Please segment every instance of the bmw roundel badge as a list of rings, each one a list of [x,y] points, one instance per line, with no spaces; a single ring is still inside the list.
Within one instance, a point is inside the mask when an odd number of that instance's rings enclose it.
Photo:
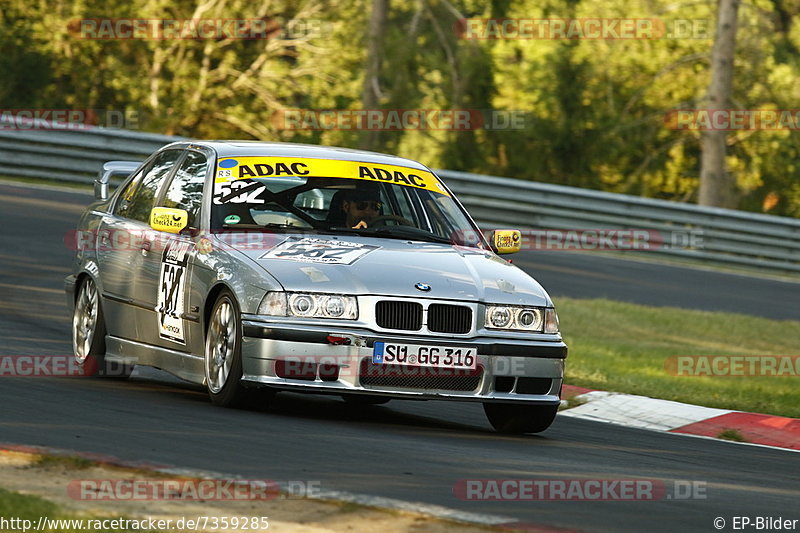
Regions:
[[[415,288],[420,291],[427,292],[431,290],[431,286],[427,284],[419,282],[415,284]]]

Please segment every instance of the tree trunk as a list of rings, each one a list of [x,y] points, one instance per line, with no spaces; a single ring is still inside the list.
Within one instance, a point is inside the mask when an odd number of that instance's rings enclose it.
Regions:
[[[362,109],[367,110],[379,109],[380,90],[379,79],[383,54],[383,41],[389,5],[389,0],[373,0],[368,30],[367,59],[362,96]],[[363,132],[358,146],[363,149],[374,150],[378,148],[379,142],[379,132],[367,130]]]
[[[707,97],[707,107],[710,110],[731,108],[731,98],[738,11],[740,0],[719,0],[718,9],[717,30],[711,58],[711,80]],[[726,153],[726,131],[703,130],[701,134],[701,148],[702,152],[699,196],[698,203],[702,205],[722,207],[735,207],[737,202],[735,194],[735,184],[732,176],[727,173],[725,161]]]

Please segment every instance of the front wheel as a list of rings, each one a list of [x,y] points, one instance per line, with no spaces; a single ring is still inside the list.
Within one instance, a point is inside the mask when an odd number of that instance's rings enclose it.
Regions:
[[[241,344],[242,334],[240,313],[236,302],[232,294],[226,290],[219,295],[212,310],[206,334],[205,349],[205,376],[207,389],[211,400],[215,405],[226,407],[245,407],[252,395],[250,391],[243,386],[241,379],[243,374],[241,354]]]
[[[498,433],[513,434],[536,433],[546,430],[553,422],[558,411],[558,405],[541,405],[498,403],[487,402],[483,404],[485,413],[490,423]]]

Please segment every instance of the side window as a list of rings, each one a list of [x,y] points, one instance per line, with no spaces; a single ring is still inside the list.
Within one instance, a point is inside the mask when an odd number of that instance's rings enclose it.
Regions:
[[[122,196],[118,205],[117,213],[128,218],[144,222],[148,222],[159,188],[163,183],[175,163],[182,154],[182,150],[168,150],[158,155],[153,161],[141,179],[137,181],[132,181],[130,186],[136,183],[135,188],[131,191],[126,190],[122,192]]]
[[[141,179],[143,173],[150,168],[150,164],[144,169],[140,170],[127,184],[118,197],[117,203],[114,210],[114,214],[123,217],[127,217],[128,207],[133,199]]]
[[[183,209],[189,213],[189,227],[198,227],[200,210],[202,203],[204,182],[207,174],[207,160],[203,155],[195,152],[189,152],[177,171],[160,205],[164,207]]]

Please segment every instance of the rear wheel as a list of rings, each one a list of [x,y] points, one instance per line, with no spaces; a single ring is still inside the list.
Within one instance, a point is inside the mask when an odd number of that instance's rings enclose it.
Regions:
[[[534,405],[487,402],[483,404],[485,413],[490,423],[497,432],[511,434],[537,433],[545,430],[551,425],[555,418],[558,410],[558,405]]]
[[[85,278],[80,284],[74,310],[72,325],[73,347],[74,356],[77,363],[83,370],[84,375],[90,376],[101,375],[105,376],[128,377],[134,367],[117,363],[106,363],[105,359],[106,345],[105,341],[106,329],[104,317],[100,303],[99,292],[92,278]]]

